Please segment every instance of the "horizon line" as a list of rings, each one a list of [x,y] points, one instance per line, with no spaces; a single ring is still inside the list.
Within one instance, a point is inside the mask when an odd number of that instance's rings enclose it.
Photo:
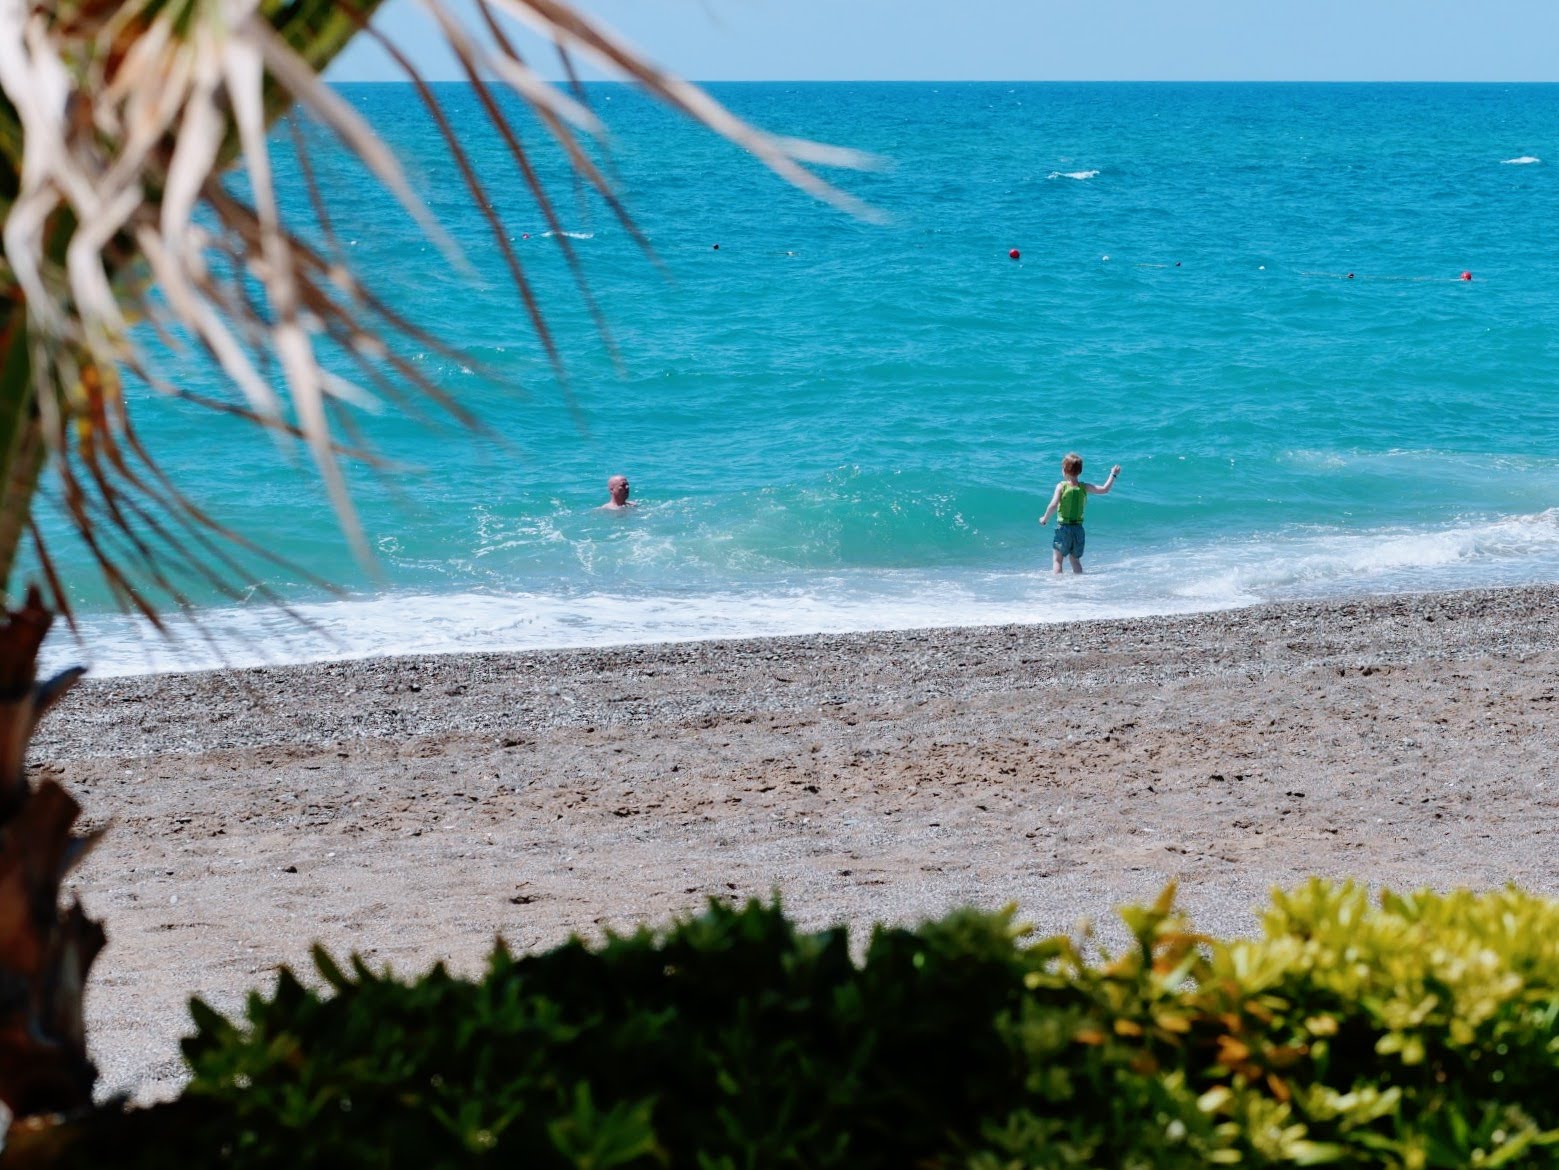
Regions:
[[[1023,78],[690,78],[684,80],[696,85],[787,84],[806,85],[855,84],[894,84],[1043,85],[1058,84],[1111,85],[1127,84],[1172,85],[1531,85],[1559,85],[1559,79],[1524,79],[1346,78],[1327,79],[1295,78]],[[414,85],[413,81],[403,78],[326,78],[336,84],[387,85]],[[614,85],[639,88],[641,83],[619,78],[580,79],[584,85]],[[463,78],[424,78],[428,84],[470,86],[472,82]],[[562,77],[542,78],[549,84],[571,84],[569,79]]]

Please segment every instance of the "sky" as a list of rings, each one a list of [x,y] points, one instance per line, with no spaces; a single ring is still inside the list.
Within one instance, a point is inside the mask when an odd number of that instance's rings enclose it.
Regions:
[[[1559,81],[1559,0],[574,0],[579,7],[611,26],[660,64],[693,80],[1286,80]],[[432,80],[454,80],[461,76],[417,0],[389,0],[375,23],[401,45]],[[399,80],[399,74],[382,52],[361,38],[335,64],[329,77],[337,81]],[[526,39],[538,66],[549,58],[538,41]],[[468,0],[448,1],[469,14]]]

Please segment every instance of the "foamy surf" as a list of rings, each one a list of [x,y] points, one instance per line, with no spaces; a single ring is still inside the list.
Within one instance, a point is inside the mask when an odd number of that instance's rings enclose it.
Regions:
[[[104,677],[414,654],[511,652],[667,642],[1075,620],[1218,609],[1201,600],[1144,597],[1133,603],[1110,597],[1103,575],[1057,584],[1048,573],[992,575],[1005,579],[958,581],[921,575],[885,574],[876,582],[824,583],[815,588],[713,591],[678,595],[587,594],[569,597],[522,593],[384,596],[294,607],[316,629],[309,631],[279,612],[258,607],[214,609],[202,613],[199,630],[177,617],[168,621],[172,639],[163,639],[141,621],[121,615],[86,618],[80,622],[93,676]],[[50,668],[81,660],[84,654],[65,637],[56,637],[43,655]]]
[[[1521,156],[1519,157],[1502,160],[1502,165],[1529,165],[1541,163],[1541,159],[1534,156]]]
[[[541,234],[543,238],[552,238],[558,235],[577,240],[583,240],[594,239],[595,233],[591,232],[584,232],[566,231],[558,232],[548,231]]]
[[[700,640],[1141,617],[1236,608],[1271,601],[1525,584],[1553,579],[1559,571],[1559,508],[1538,514],[1428,528],[1383,528],[1364,532],[1309,528],[1217,543],[1192,541],[1146,553],[1101,544],[1085,576],[1052,577],[1046,548],[1036,543],[1033,568],[1019,571],[959,570],[854,570],[724,588],[650,591],[402,593],[296,606],[312,630],[263,605],[204,610],[199,629],[174,618],[174,641],[165,640],[140,621],[122,614],[82,616],[83,648],[59,634],[44,649],[51,669],[89,656],[94,675],[109,676],[413,654],[486,653]]]
[[[1093,179],[1101,173],[1098,169],[1070,172],[1051,171],[1046,178],[1053,180],[1065,178],[1080,181]]]

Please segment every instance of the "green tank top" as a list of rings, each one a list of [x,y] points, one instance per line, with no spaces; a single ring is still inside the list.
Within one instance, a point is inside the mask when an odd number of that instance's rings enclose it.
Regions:
[[[1086,489],[1080,484],[1064,483],[1061,488],[1057,514],[1059,522],[1067,524],[1082,523],[1087,495]]]

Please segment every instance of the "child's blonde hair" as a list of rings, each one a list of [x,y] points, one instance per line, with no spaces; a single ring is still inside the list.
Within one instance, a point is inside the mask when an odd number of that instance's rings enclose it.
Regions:
[[[1062,463],[1062,470],[1064,475],[1080,475],[1083,469],[1083,461],[1081,456],[1074,452],[1064,456]]]

